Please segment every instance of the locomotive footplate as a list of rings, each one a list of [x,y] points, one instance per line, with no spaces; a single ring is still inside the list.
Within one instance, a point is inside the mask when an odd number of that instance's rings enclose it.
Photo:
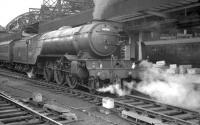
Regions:
[[[133,68],[132,70],[131,66],[132,68],[132,62],[128,60],[111,60],[107,59],[109,60],[87,60],[86,65],[89,72],[89,75],[92,76],[97,77],[101,80],[111,79],[113,82],[116,79],[123,79],[127,78],[131,76]]]

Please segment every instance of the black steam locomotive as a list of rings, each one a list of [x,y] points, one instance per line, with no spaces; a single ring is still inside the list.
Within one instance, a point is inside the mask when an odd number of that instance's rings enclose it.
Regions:
[[[92,92],[99,88],[112,83],[123,80],[130,79],[132,72],[131,65],[132,67],[132,61],[123,60],[119,59],[118,55],[119,47],[126,42],[124,40],[125,37],[122,37],[122,26],[117,23],[105,21],[94,21],[88,24],[82,25],[78,27],[73,28],[67,27],[63,27],[58,30],[48,32],[44,34],[36,35],[29,37],[25,37],[20,40],[15,40],[7,41],[0,43],[0,63],[3,65],[16,70],[24,72],[27,72],[30,77],[38,75],[42,75],[47,82],[56,81],[57,84],[67,84],[70,88],[75,88],[78,86],[83,86],[88,88]]]

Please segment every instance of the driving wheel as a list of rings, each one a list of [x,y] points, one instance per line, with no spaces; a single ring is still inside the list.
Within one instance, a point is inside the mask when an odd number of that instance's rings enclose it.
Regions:
[[[46,65],[43,72],[44,78],[47,82],[53,81],[54,76],[53,78],[54,75],[52,74],[54,74],[53,69],[52,70],[49,63],[47,64]]]
[[[69,76],[69,74],[66,78],[67,83],[70,88],[75,89],[78,85],[78,79],[76,77],[72,76]]]

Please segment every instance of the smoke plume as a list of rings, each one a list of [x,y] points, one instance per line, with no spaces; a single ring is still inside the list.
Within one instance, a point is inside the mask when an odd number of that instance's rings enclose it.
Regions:
[[[95,5],[94,11],[93,14],[93,19],[103,19],[103,15],[106,13],[108,13],[108,8],[110,8],[114,6],[116,4],[122,1],[125,1],[123,0],[93,0],[93,1]]]
[[[139,69],[137,73],[141,80],[142,81],[138,83],[134,82],[127,83],[129,82],[125,82],[125,89],[121,87],[121,85],[116,83],[116,84],[103,88],[102,88],[97,91],[104,92],[109,92],[114,94],[118,94],[119,96],[123,96],[131,94],[131,91],[136,89],[137,91],[141,92],[150,96],[158,101],[169,104],[179,106],[186,108],[188,108],[195,109],[200,108],[200,77],[196,75],[184,74],[176,74],[168,73],[166,69],[159,68],[155,66],[155,64],[150,63],[146,61],[144,61],[139,64]]]

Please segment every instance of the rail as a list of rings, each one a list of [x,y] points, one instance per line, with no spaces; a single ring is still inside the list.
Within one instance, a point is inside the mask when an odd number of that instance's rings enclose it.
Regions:
[[[119,114],[123,111],[129,111],[148,117],[155,119],[157,119],[164,123],[178,125],[199,125],[200,123],[200,113],[196,111],[191,110],[179,107],[161,103],[154,100],[144,98],[132,95],[128,95],[130,96],[120,97],[114,97],[115,103],[115,107],[113,110]],[[35,83],[32,85],[41,87],[48,90],[55,92],[61,93],[64,95],[73,96],[97,105],[100,106],[102,105],[102,100],[104,96],[97,95],[93,95],[89,93],[74,89],[71,89],[65,86],[62,86],[45,82],[45,81],[30,79],[26,77],[17,75],[12,75],[12,73],[6,73],[0,72],[0,75],[3,75],[23,80],[27,80],[32,83]],[[137,121],[133,121],[131,122],[135,122]]]

